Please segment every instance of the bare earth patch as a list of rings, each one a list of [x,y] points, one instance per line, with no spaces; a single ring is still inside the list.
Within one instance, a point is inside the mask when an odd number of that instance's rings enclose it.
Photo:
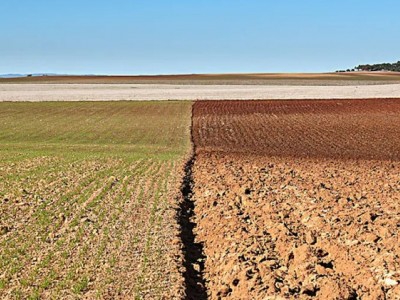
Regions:
[[[194,106],[193,135],[196,148],[196,158],[193,171],[197,242],[203,242],[206,259],[204,273],[209,295],[212,299],[225,298],[240,299],[398,299],[400,292],[400,241],[398,233],[400,211],[398,205],[400,198],[400,141],[398,131],[400,102],[396,100],[337,101],[256,101],[196,102]]]
[[[242,100],[261,99],[320,99],[361,98],[400,98],[400,84],[376,85],[318,86],[296,86],[274,85],[203,85],[155,84],[0,84],[0,101],[104,101],[127,100],[196,100],[200,99],[207,100],[234,99]]]
[[[283,299],[293,298],[308,299],[395,299],[400,293],[400,240],[398,235],[400,190],[399,174],[400,166],[399,162],[363,161],[350,161],[323,159],[287,159],[261,156],[200,153],[197,157],[194,171],[197,226],[196,234],[199,241],[204,242],[204,251],[206,256],[205,277],[211,298],[254,299],[263,299],[267,296],[279,296]]]
[[[400,72],[340,72],[338,73],[245,73],[213,74],[188,74],[166,75],[115,75],[111,76],[97,75],[76,76],[66,75],[38,76],[10,78],[0,78],[0,84],[5,83],[27,83],[74,84],[145,84],[206,84],[210,85],[227,84],[235,85],[240,84],[247,84],[256,85],[260,84],[269,85],[352,85],[400,83]]]

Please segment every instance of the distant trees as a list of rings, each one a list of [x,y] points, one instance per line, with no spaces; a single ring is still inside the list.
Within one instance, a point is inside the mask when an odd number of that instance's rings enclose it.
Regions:
[[[340,70],[336,71],[336,72],[365,71],[387,71],[400,72],[400,61],[399,61],[395,63],[388,63],[372,64],[368,64],[360,65],[354,68],[355,69]]]
[[[389,71],[400,72],[400,61],[399,61],[395,63],[390,63],[372,64],[373,65],[370,64],[360,65],[356,67],[357,70],[366,71]]]

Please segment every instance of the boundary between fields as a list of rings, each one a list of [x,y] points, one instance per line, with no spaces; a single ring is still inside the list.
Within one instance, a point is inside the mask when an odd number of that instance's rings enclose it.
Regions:
[[[200,300],[207,299],[207,293],[205,280],[203,274],[204,270],[205,256],[203,252],[203,244],[196,242],[194,230],[196,224],[194,220],[195,214],[194,210],[195,206],[195,202],[193,198],[193,190],[194,184],[193,171],[193,167],[196,157],[196,151],[193,139],[193,104],[192,106],[190,132],[190,139],[192,147],[192,153],[185,165],[184,170],[184,175],[181,189],[182,199],[178,211],[178,221],[180,228],[180,236],[183,246],[184,261],[183,263],[185,270],[183,274],[185,286],[185,299],[189,300],[193,299]]]

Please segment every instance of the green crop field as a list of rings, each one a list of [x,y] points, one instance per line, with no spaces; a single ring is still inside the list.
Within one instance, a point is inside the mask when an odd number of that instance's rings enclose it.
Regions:
[[[161,298],[179,294],[183,280],[179,270],[181,257],[176,218],[176,205],[183,174],[182,167],[190,151],[190,130],[191,102],[156,102],[69,103],[61,102],[35,103],[0,103],[0,298],[18,299],[131,298]]]

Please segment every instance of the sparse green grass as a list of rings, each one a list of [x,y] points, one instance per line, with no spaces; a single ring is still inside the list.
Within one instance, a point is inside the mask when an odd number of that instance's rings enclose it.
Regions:
[[[79,297],[95,298],[112,297],[160,297],[171,292],[171,287],[178,282],[178,265],[173,265],[174,246],[170,244],[174,233],[167,230],[175,223],[173,207],[181,174],[181,165],[190,150],[189,134],[191,102],[90,102],[68,103],[63,102],[39,103],[0,103],[0,225],[2,229],[0,236],[0,299],[10,293],[14,299],[28,299]],[[169,277],[161,276],[167,267],[170,272]]]
[[[189,140],[186,133],[190,116],[190,102],[170,102],[148,101],[144,102],[78,102],[74,103],[58,102],[36,103],[0,103],[0,137],[1,145],[0,150],[4,160],[14,151],[15,159],[42,155],[56,152],[71,156],[80,157],[90,156],[95,154],[110,157],[127,157],[135,159],[141,156],[150,155],[169,159],[186,151],[189,146]]]

